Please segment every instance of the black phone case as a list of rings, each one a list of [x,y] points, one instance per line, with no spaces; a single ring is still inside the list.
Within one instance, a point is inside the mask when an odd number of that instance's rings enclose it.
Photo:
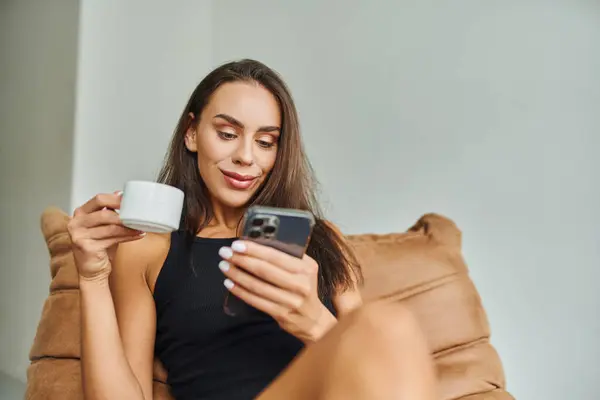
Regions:
[[[258,206],[252,206],[245,213],[241,238],[245,240],[253,241],[279,250],[297,258],[302,258],[308,245],[315,222],[314,216],[308,211],[259,206]],[[247,315],[258,311],[240,299],[228,292],[224,304],[224,311],[229,315],[234,316]]]

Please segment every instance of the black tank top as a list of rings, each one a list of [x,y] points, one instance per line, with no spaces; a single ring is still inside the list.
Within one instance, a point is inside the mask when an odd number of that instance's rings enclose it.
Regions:
[[[243,400],[253,399],[284,369],[303,347],[303,342],[281,329],[271,317],[258,311],[248,316],[228,316],[223,310],[223,303],[227,290],[223,284],[225,277],[217,266],[221,259],[218,254],[219,247],[231,245],[233,239],[186,238],[183,232],[174,232],[171,237],[170,251],[156,281],[154,295],[157,318],[155,353],[167,371],[172,395],[178,400],[196,399]],[[331,302],[327,300],[324,305],[335,315]]]

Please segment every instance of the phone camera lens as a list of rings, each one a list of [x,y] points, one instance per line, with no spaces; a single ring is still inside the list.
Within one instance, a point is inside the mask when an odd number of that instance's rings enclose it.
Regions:
[[[261,236],[261,234],[260,230],[251,230],[249,233],[250,238],[257,238]]]
[[[261,218],[257,218],[252,221],[252,225],[255,226],[262,226],[264,222],[265,221]]]
[[[271,225],[267,225],[269,226],[264,227],[263,232],[266,234],[272,234],[274,233],[276,229],[275,226]]]

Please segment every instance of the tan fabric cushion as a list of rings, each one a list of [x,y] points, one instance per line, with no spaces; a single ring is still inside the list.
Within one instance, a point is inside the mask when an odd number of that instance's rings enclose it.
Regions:
[[[467,395],[490,392],[505,387],[504,373],[499,357],[489,341],[490,333],[489,324],[478,293],[468,275],[468,270],[461,253],[461,233],[454,223],[447,218],[434,214],[424,215],[407,233],[380,235],[357,235],[348,237],[362,266],[365,277],[363,296],[365,300],[384,299],[401,302],[414,312],[424,330],[435,356],[443,399],[456,399]]]
[[[73,359],[54,359],[46,358],[32,362],[27,371],[27,386],[25,395],[25,399],[30,400],[76,400],[83,399],[83,396],[81,387],[80,364],[79,360]]]
[[[426,215],[408,233],[384,235],[357,235],[348,237],[362,264],[366,280],[363,295],[367,301],[379,298],[387,298],[391,301],[401,301],[414,311],[422,324],[435,355],[442,388],[442,399],[457,399],[469,396],[464,400],[507,400],[513,398],[503,390],[504,378],[500,361],[494,349],[489,343],[489,326],[477,292],[467,274],[467,269],[460,252],[460,232],[451,221],[437,215]],[[31,348],[26,399],[81,399],[79,310],[78,281],[66,227],[69,217],[60,209],[48,208],[42,215],[42,231],[49,248],[51,277],[50,294],[44,306],[35,339]],[[166,384],[166,374],[160,363],[155,362],[154,400],[170,399]]]

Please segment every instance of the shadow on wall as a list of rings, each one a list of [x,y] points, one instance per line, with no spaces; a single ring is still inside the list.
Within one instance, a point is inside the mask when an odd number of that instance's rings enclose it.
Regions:
[[[0,400],[12,400],[23,399],[25,392],[26,387],[24,383],[16,379],[10,377],[0,372]]]

